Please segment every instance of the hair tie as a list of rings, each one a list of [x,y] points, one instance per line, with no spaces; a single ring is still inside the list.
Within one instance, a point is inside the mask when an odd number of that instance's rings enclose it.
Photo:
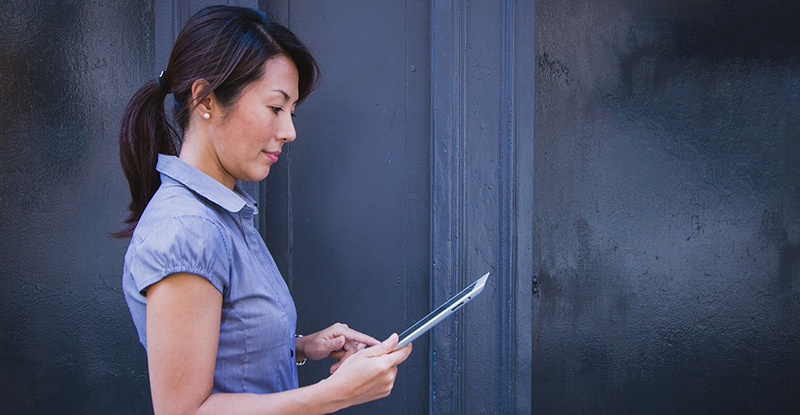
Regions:
[[[161,71],[160,75],[158,77],[158,82],[161,88],[165,94],[169,94],[170,93],[169,86],[164,76],[164,71]]]

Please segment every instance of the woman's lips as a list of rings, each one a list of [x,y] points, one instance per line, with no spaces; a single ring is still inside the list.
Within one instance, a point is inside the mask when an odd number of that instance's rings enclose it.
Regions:
[[[280,152],[265,152],[265,153],[270,160],[274,163],[278,161],[278,154],[279,156]]]

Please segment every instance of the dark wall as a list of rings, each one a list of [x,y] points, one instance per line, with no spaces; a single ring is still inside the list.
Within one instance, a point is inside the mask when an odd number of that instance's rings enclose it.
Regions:
[[[298,309],[298,331],[303,334],[340,320],[380,338],[404,329],[486,272],[493,272],[484,293],[454,316],[414,343],[414,352],[401,368],[391,397],[344,411],[349,414],[417,414],[530,413],[530,345],[533,135],[533,8],[532,2],[417,0],[379,2],[366,0],[336,1],[279,0],[266,2],[266,7],[308,43],[323,67],[322,86],[296,109],[297,140],[285,148],[284,156],[267,179],[267,243],[292,290]],[[327,363],[310,363],[300,369],[300,384],[312,383],[327,375]]]
[[[267,179],[267,244],[291,289],[298,311],[298,333],[310,333],[340,321],[382,340],[395,332],[399,333],[428,312],[430,240],[429,95],[428,61],[429,57],[429,5],[426,1],[380,2],[365,0],[331,2],[268,0],[264,7],[308,44],[323,69],[321,86],[295,110],[298,139],[284,148],[284,154]],[[428,405],[428,342],[426,338],[414,343],[414,353],[403,365],[393,393],[386,399],[341,411],[350,414],[425,413]],[[299,369],[300,386],[314,383],[329,375],[330,360],[309,363]]]
[[[151,412],[143,349],[139,344],[120,289],[122,256],[128,241],[112,240],[106,233],[118,229],[128,198],[127,187],[119,167],[116,137],[120,114],[132,91],[152,74],[152,7],[149,1],[105,2],[61,1],[54,2],[4,1],[0,10],[0,150],[0,392],[0,412],[18,414],[51,413],[90,413],[139,414]]]
[[[800,207],[800,115],[797,110],[800,93],[800,32],[796,31],[800,7],[795,1],[739,1],[539,0],[536,6],[536,51],[534,264],[540,284],[533,306],[533,408],[536,413],[795,413],[800,407]]]

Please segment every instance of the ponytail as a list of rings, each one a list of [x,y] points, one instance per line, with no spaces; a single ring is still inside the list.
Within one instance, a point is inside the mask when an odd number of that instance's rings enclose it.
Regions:
[[[119,136],[120,160],[123,171],[128,181],[131,195],[131,201],[128,207],[130,211],[122,230],[115,232],[113,236],[122,238],[131,236],[145,208],[161,183],[160,176],[156,169],[158,154],[177,155],[176,148],[177,135],[168,122],[165,114],[164,101],[167,93],[157,80],[149,80],[133,96],[123,112]]]

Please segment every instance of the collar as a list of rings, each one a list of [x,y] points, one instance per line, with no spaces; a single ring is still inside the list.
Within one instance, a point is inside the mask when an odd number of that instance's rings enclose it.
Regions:
[[[175,156],[159,154],[156,170],[161,173],[162,182],[168,179],[179,183],[211,202],[232,213],[239,213],[246,205],[255,211],[256,202],[241,188],[237,182],[233,191],[198,169]]]

